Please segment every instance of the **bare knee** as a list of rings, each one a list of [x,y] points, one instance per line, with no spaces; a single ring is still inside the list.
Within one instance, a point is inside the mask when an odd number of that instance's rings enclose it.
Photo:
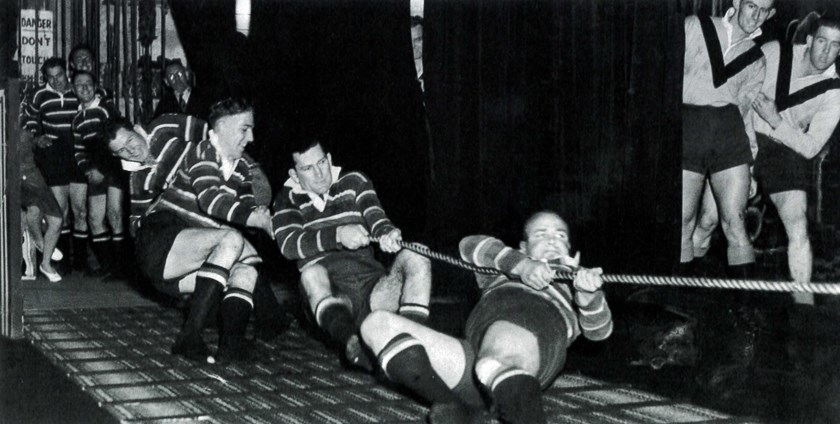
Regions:
[[[73,213],[74,223],[80,223],[85,222],[88,218],[87,208],[83,205],[79,205],[74,203],[70,206]]]
[[[254,266],[239,263],[235,263],[230,272],[229,282],[230,286],[250,292],[254,290],[258,276],[258,272]]]
[[[370,313],[361,324],[360,331],[365,343],[369,345],[377,345],[376,340],[380,339],[388,329],[395,328],[396,324],[394,317],[397,315],[387,311],[377,310]]]
[[[63,219],[60,217],[58,217],[47,215],[45,217],[47,225],[48,231],[53,230],[57,232],[58,231],[59,231],[63,223]]]
[[[404,277],[413,276],[422,276],[426,275],[431,276],[431,261],[426,257],[411,251],[404,249],[397,255],[395,262],[395,267]]]
[[[110,208],[107,212],[107,218],[109,223],[114,230],[122,230],[122,210],[118,208]]]
[[[745,210],[740,210],[727,213],[721,215],[721,221],[720,219],[721,228],[728,240],[732,240],[736,238],[746,238],[745,221]]]
[[[536,336],[531,332],[515,324],[505,321],[497,321],[490,325],[485,333],[477,356],[481,359],[489,358],[505,365],[520,368],[531,374],[535,375],[539,368],[539,346]]]
[[[214,248],[214,252],[220,254],[231,255],[234,257],[238,257],[244,246],[244,239],[238,231],[231,229],[226,230],[222,230],[217,239],[217,242]]]
[[[782,218],[786,231],[787,236],[791,244],[800,244],[809,242],[809,238],[807,228],[807,218],[804,212],[800,214],[789,214],[786,216],[782,216]]]
[[[708,213],[703,213],[698,220],[696,226],[701,230],[707,232],[711,232],[715,229],[718,224],[718,217],[716,214]]]
[[[301,270],[301,284],[306,292],[309,293],[316,291],[325,289],[329,287],[329,277],[326,268],[317,264],[312,264]]]

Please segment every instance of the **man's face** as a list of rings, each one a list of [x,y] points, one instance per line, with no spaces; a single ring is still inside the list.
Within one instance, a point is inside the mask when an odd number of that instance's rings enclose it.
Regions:
[[[551,213],[541,213],[540,215],[531,220],[525,229],[526,238],[521,245],[525,254],[534,259],[539,260],[547,260],[564,259],[568,257],[570,248],[568,225],[558,215]]]
[[[109,142],[109,148],[113,154],[121,159],[129,161],[143,163],[149,159],[151,155],[146,141],[141,135],[134,131],[123,128],[119,128],[115,138]]]
[[[757,30],[761,25],[775,13],[773,6],[773,0],[734,0],[733,5],[737,10],[736,14],[738,25],[745,34],[750,34]]]
[[[62,92],[66,91],[68,87],[68,82],[65,70],[60,66],[55,66],[46,70],[46,78],[47,82],[53,89],[57,91]]]
[[[75,70],[93,72],[93,56],[91,52],[82,48],[81,50],[76,51],[71,59],[71,61]]]
[[[834,64],[840,53],[840,30],[832,27],[821,26],[813,36],[808,36],[809,57],[810,61],[815,68],[820,71],[824,71]]]
[[[293,159],[295,164],[294,168],[289,171],[290,176],[301,185],[304,190],[320,195],[327,193],[332,185],[331,162],[330,155],[326,154],[319,143],[302,153],[293,153]]]
[[[210,138],[219,147],[221,155],[228,159],[233,160],[241,158],[247,145],[253,141],[253,128],[254,124],[252,112],[248,111],[234,115],[225,116],[216,121],[213,128],[209,133]]]
[[[74,77],[73,87],[76,95],[82,103],[87,103],[93,100],[96,86],[95,83],[89,74],[79,74]]]
[[[180,64],[173,64],[165,67],[164,78],[166,84],[172,88],[177,93],[183,93],[189,86],[189,81],[185,70]]]
[[[414,60],[422,59],[423,47],[423,29],[422,25],[417,24],[411,26],[412,43],[414,55]]]

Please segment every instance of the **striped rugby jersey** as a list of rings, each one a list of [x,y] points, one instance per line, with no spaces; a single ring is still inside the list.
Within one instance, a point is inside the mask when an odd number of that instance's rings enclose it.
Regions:
[[[119,113],[114,105],[110,102],[105,101],[101,98],[96,98],[91,105],[86,108],[81,105],[72,123],[74,139],[74,153],[77,165],[84,173],[92,167],[104,167],[112,164],[106,162],[115,162],[116,158],[110,155],[105,137],[105,124],[119,117]]]
[[[489,236],[475,235],[463,239],[459,246],[462,259],[477,266],[497,269],[506,274],[494,275],[476,274],[478,285],[483,295],[502,287],[520,289],[546,301],[558,309],[566,322],[568,344],[571,344],[581,333],[588,339],[595,341],[604,340],[612,333],[613,324],[610,310],[602,291],[596,291],[596,297],[587,305],[577,305],[577,313],[574,307],[575,301],[569,284],[553,282],[550,289],[536,290],[516,280],[512,280],[507,276],[518,264],[527,259],[526,254],[505,245],[502,241]]]
[[[53,140],[63,139],[72,146],[72,122],[78,110],[79,103],[77,97],[70,89],[64,93],[60,93],[47,84],[38,88],[29,96],[24,99],[21,106],[21,127],[37,136],[44,135]]]
[[[177,214],[192,225],[203,228],[221,228],[233,224],[244,227],[250,215],[257,207],[254,199],[250,169],[256,165],[245,155],[238,160],[229,178],[225,179],[222,169],[220,155],[208,139],[187,148],[182,165],[177,168],[175,178],[152,207],[149,213],[161,210],[168,210]]]
[[[155,165],[132,172],[130,179],[130,222],[135,229],[139,223],[139,219],[145,215],[153,203],[175,178],[178,170],[183,164],[189,150],[198,142],[206,138],[208,126],[205,121],[191,116],[180,114],[164,114],[143,127],[148,135],[149,151],[155,161]]]
[[[373,237],[381,237],[393,231],[395,227],[385,214],[372,183],[368,177],[359,172],[350,172],[338,175],[329,190],[322,198],[326,203],[322,210],[315,206],[309,193],[287,181],[280,193],[275,197],[273,208],[272,225],[276,241],[283,256],[291,260],[297,260],[299,269],[308,264],[313,263],[334,252],[343,249],[336,241],[336,231],[338,227],[350,224],[359,224],[364,226]],[[359,255],[372,255],[371,249],[357,249]]]

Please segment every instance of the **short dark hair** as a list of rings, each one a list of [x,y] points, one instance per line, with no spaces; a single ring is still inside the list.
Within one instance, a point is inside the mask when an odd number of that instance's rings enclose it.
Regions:
[[[66,63],[64,59],[60,57],[51,57],[44,62],[40,69],[43,76],[47,76],[47,70],[56,67],[61,67],[65,72],[67,68]]]
[[[71,69],[75,71],[75,69],[73,66],[73,58],[76,53],[80,51],[85,50],[92,54],[93,56],[94,52],[90,45],[86,43],[79,43],[73,47],[68,55],[68,59],[70,63]]]
[[[227,98],[213,104],[210,109],[210,113],[208,117],[208,123],[210,128],[214,128],[217,121],[224,117],[247,112],[253,112],[253,105],[244,98]]]
[[[95,86],[98,86],[98,82],[96,76],[91,72],[80,70],[74,72],[72,77],[71,78],[71,83],[75,84],[75,81],[78,76],[85,75],[90,76]]]
[[[810,35],[815,36],[820,27],[832,28],[836,30],[840,31],[840,20],[835,15],[829,14],[824,14],[819,17],[811,30]]]
[[[552,210],[548,209],[541,209],[531,214],[526,220],[522,228],[522,240],[528,240],[528,227],[537,219],[542,216],[547,215],[552,215],[556,216],[562,220],[562,217],[556,212]]]
[[[134,131],[131,123],[126,117],[119,116],[114,119],[107,121],[105,127],[105,131],[106,139],[108,143],[115,139],[117,134],[120,129],[126,129],[124,130]]]

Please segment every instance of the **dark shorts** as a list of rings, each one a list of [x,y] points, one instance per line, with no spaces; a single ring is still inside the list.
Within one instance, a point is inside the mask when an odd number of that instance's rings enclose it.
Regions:
[[[61,218],[64,216],[54,195],[45,181],[38,169],[33,167],[21,171],[22,180],[21,181],[21,203],[22,207],[36,206],[45,215]]]
[[[328,272],[333,293],[346,295],[352,301],[354,317],[358,325],[370,312],[370,296],[377,283],[386,273],[384,266],[373,258],[372,254],[365,254],[365,249],[356,251],[342,251],[331,254],[316,262],[316,264],[323,266]]]
[[[135,246],[138,266],[142,273],[151,281],[155,288],[162,292],[176,297],[181,295],[178,286],[180,278],[166,280],[163,276],[167,257],[178,234],[189,226],[186,222],[173,212],[165,211],[159,211],[142,218],[140,226],[136,233]]]
[[[785,145],[774,141],[764,134],[756,134],[759,148],[754,169],[755,177],[765,193],[770,194],[794,190],[808,191],[812,183],[812,160],[806,159]]]
[[[81,169],[77,166],[73,150],[72,136],[69,142],[63,139],[54,140],[52,145],[48,147],[35,149],[35,160],[46,182],[50,186],[64,186],[73,183],[86,183],[87,181],[84,174]]]
[[[491,324],[498,321],[506,321],[526,329],[533,333],[537,339],[540,353],[540,367],[537,377],[542,387],[546,388],[552,383],[565,364],[567,339],[565,322],[559,310],[550,302],[523,289],[512,287],[502,287],[491,291],[483,295],[470,314],[465,327],[465,336],[474,349],[478,351],[485,333]]]
[[[109,188],[115,188],[123,190],[126,190],[128,183],[124,172],[115,172],[111,170],[103,170],[104,179],[98,184],[92,184],[88,183],[88,196],[106,195]]]
[[[705,175],[712,174],[737,166],[751,163],[753,159],[750,147],[750,142],[745,130],[743,119],[738,108],[733,105],[722,107],[698,106],[683,104],[683,136],[682,169]]]

